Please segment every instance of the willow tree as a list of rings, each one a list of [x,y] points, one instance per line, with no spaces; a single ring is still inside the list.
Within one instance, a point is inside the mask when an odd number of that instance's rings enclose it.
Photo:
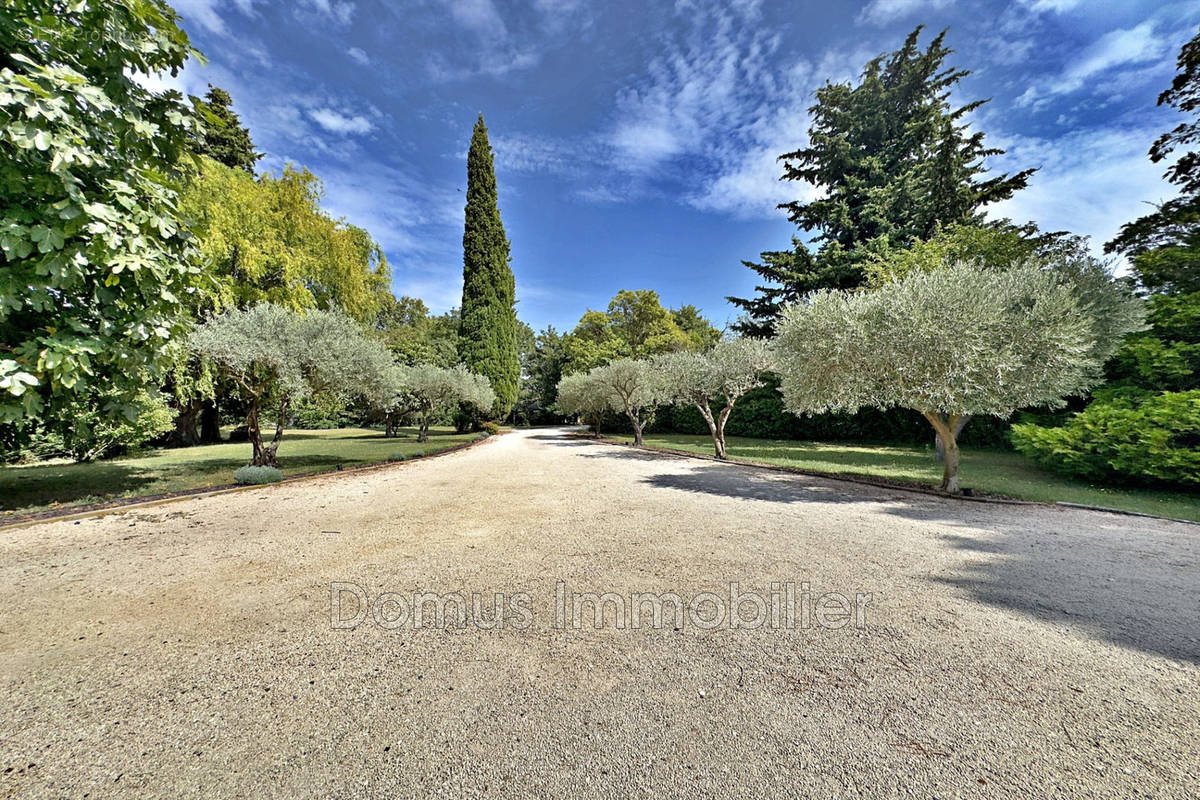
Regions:
[[[1004,418],[1023,406],[1061,407],[1066,397],[1084,392],[1100,379],[1102,362],[1095,347],[1096,319],[1078,300],[1075,288],[1052,272],[1034,265],[993,271],[973,263],[956,263],[925,272],[914,272],[873,292],[821,291],[786,309],[780,322],[777,345],[784,403],[793,413],[853,412],[864,406],[910,408],[922,414],[945,444],[943,491],[958,493],[959,450],[955,430],[963,415],[992,415]],[[1127,330],[1138,328],[1138,300],[1126,295],[1120,310]]]
[[[744,338],[717,343],[713,349],[705,353],[681,352],[665,354],[653,360],[653,369],[660,375],[670,402],[695,406],[710,428],[717,458],[726,459],[725,426],[738,400],[748,392],[763,385],[763,375],[774,367],[774,353],[769,343],[763,340]]]
[[[493,412],[499,416],[507,415],[517,400],[520,373],[515,308],[515,283],[510,264],[509,245],[500,216],[493,156],[483,118],[481,113],[475,126],[468,154],[467,177],[467,196],[463,242],[463,289],[461,309],[459,356],[469,371],[484,375],[489,379],[496,396]]]

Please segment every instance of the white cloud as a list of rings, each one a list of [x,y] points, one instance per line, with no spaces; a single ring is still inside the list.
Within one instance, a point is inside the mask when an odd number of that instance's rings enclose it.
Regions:
[[[1020,107],[1032,106],[1035,110],[1046,106],[1053,96],[1067,94],[1095,84],[1093,78],[1114,68],[1162,60],[1169,52],[1169,45],[1165,39],[1155,33],[1155,21],[1149,20],[1129,29],[1119,29],[1108,32],[1082,51],[1077,58],[1066,67],[1060,75],[1034,86],[1030,86],[1015,102]]]
[[[1101,129],[1076,131],[1054,140],[1020,136],[995,137],[1007,151],[1000,166],[1009,169],[1037,166],[1041,169],[1031,178],[1028,188],[989,209],[989,217],[1008,217],[1018,222],[1036,221],[1043,230],[1063,230],[1092,237],[1093,250],[1099,255],[1104,243],[1113,237],[1123,224],[1146,212],[1146,203],[1156,203],[1173,196],[1176,192],[1162,177],[1163,165],[1150,163],[1147,152],[1158,132],[1157,128]]]
[[[356,8],[355,3],[348,0],[301,0],[301,5],[308,9],[317,13],[342,26],[348,25],[352,19]]]
[[[1080,4],[1081,0],[1019,0],[1020,4],[1032,11],[1037,12],[1048,12],[1062,13],[1073,9]]]
[[[362,48],[356,47],[352,47],[347,50],[347,53],[353,60],[362,65],[368,65],[371,60],[367,53]]]
[[[374,124],[364,116],[360,115],[351,116],[340,113],[329,108],[322,107],[310,110],[309,114],[316,123],[329,132],[340,134],[365,134],[373,130]]]
[[[873,0],[859,15],[859,21],[877,25],[881,25],[910,16],[918,11],[932,11],[945,9],[952,5],[953,0]]]
[[[222,0],[175,0],[173,6],[180,16],[185,28],[190,27],[193,23],[209,31],[223,35],[229,33],[224,19],[218,11],[219,6],[223,5]]]
[[[448,0],[446,4],[455,22],[479,34],[502,39],[507,35],[507,29],[497,9],[491,0]]]

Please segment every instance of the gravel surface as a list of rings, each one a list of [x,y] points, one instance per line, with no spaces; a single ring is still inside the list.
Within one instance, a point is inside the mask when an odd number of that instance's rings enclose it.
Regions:
[[[905,492],[652,454],[572,438],[563,430],[510,433],[463,452],[367,474],[337,476],[0,533],[0,796],[686,798],[1196,797],[1200,792],[1200,527],[1078,510],[956,502]],[[614,602],[597,630],[589,606],[575,628],[569,597],[580,592],[674,593],[694,605],[679,625],[667,601],[661,623],[619,627]],[[463,594],[469,624],[428,610],[417,629],[410,609],[417,591]],[[755,601],[738,603],[742,627],[712,623],[718,607],[703,591],[727,597],[733,583],[764,598],[766,625]],[[505,593],[503,628],[489,630],[494,592]],[[354,587],[331,598],[333,582],[353,584],[383,621],[358,606]],[[564,622],[556,612],[556,591],[568,597]],[[829,592],[845,594],[853,613],[840,615],[840,603]],[[787,627],[789,582],[796,625]]]

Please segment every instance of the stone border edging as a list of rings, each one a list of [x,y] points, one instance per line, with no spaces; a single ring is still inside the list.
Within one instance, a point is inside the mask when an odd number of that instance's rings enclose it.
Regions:
[[[0,522],[0,532],[44,523],[68,521],[157,506],[188,499],[202,498],[251,490],[264,489],[324,477],[370,472],[435,458],[478,446],[492,439],[510,432],[509,428],[496,433],[422,456],[400,460],[370,463],[341,469],[331,469],[293,475],[273,483],[244,485],[238,484],[225,484],[113,501],[99,507],[84,507],[79,510],[65,508],[59,513],[36,512]]]
[[[1023,505],[1047,508],[1069,508],[1161,520],[1196,526],[1200,526],[1200,522],[1196,521],[1098,506],[1057,501],[1052,503],[1003,497],[991,497],[951,495],[933,489],[906,483],[893,483],[882,480],[873,480],[856,476],[769,464],[735,458],[719,459],[713,456],[669,448],[643,447],[648,451],[677,457],[698,459],[724,464],[733,464],[788,474],[795,474],[880,488],[917,493],[949,500],[1008,505]],[[603,436],[597,437],[575,434],[575,437],[612,445],[633,448],[632,443]]]

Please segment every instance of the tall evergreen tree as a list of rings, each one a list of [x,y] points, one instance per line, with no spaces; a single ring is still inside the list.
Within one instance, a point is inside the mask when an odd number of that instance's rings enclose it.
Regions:
[[[515,282],[510,266],[509,244],[503,227],[497,202],[497,190],[492,151],[482,113],[475,124],[468,156],[467,173],[467,203],[465,209],[463,292],[462,300],[459,345],[459,357],[470,371],[488,377],[496,396],[494,411],[498,416],[507,415],[517,400],[520,374],[517,341],[517,322],[515,312]]]
[[[240,119],[231,107],[232,99],[228,92],[210,84],[204,99],[191,96],[191,101],[203,123],[203,130],[195,137],[193,148],[199,155],[206,155],[227,166],[253,173],[256,164],[263,154],[256,151],[248,129],[242,126]]]
[[[923,51],[918,43],[922,27],[915,29],[898,51],[873,58],[864,68],[859,85],[827,84],[816,92],[809,146],[780,156],[784,164],[783,179],[803,182],[819,190],[817,199],[780,204],[803,233],[814,232],[815,253],[797,237],[790,251],[763,252],[762,263],[742,262],[766,280],[753,298],[728,298],[747,314],[737,328],[750,335],[769,335],[782,306],[811,291],[822,288],[848,289],[864,282],[863,264],[872,246],[902,247],[931,235],[942,225],[982,222],[984,206],[1007,198],[1023,187],[1034,170],[985,178],[984,158],[1004,152],[984,145],[984,133],[970,131],[964,117],[988,101],[974,101],[955,109],[947,102],[952,89],[968,72],[944,65],[952,51],[945,46],[943,31]]]

